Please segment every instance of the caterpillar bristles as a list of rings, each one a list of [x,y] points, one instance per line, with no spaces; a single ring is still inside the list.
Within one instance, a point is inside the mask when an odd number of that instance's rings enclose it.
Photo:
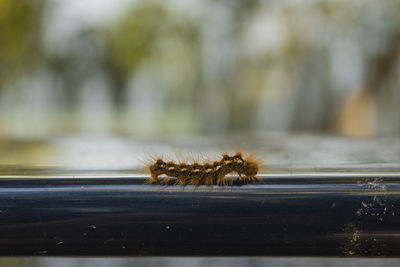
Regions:
[[[202,164],[194,161],[192,164],[183,162],[177,164],[172,161],[166,162],[160,157],[158,158],[153,158],[153,163],[148,165],[150,172],[150,178],[145,182],[151,184],[170,185],[172,184],[184,186],[189,185],[196,186],[205,185],[210,186],[217,185],[221,186],[246,184],[258,181],[257,174],[260,165],[260,161],[251,155],[243,159],[242,153],[239,150],[235,155],[231,156],[227,154],[222,154],[222,159],[218,161],[210,162],[209,161]],[[226,176],[231,173],[237,173],[239,177],[235,179],[227,179]]]

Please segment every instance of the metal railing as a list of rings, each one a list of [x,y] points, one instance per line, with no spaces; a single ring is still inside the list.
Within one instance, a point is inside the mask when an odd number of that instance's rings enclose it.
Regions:
[[[260,183],[242,186],[186,187],[144,185],[144,178],[9,178],[0,180],[0,255],[78,255],[93,256],[97,255],[120,256],[256,256],[379,256],[400,257],[400,177],[379,175],[366,178],[354,176],[306,177],[292,175],[285,177],[264,177]]]

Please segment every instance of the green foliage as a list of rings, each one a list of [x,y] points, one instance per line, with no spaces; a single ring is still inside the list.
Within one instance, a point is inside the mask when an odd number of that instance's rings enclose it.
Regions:
[[[169,38],[180,39],[185,39],[185,41],[193,44],[196,43],[197,33],[193,27],[189,24],[185,24],[178,20],[170,11],[165,8],[162,4],[144,1],[127,11],[110,31],[109,37],[111,60],[112,63],[122,77],[126,77],[132,73],[144,60],[156,54],[162,49],[161,47],[164,41]]]
[[[17,73],[29,66],[38,58],[39,41],[40,33],[39,35],[42,12],[44,6],[44,2],[40,0],[30,1],[32,0],[20,0],[16,1],[12,0],[0,0],[0,80],[2,80],[12,73]]]

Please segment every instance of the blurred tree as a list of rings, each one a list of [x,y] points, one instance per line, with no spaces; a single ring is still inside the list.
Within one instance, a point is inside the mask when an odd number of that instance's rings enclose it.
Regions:
[[[400,51],[400,18],[398,14],[400,10],[400,2],[397,0],[390,0],[378,5],[374,2],[363,5],[358,9],[350,9],[347,7],[351,20],[348,21],[348,28],[357,33],[356,38],[364,57],[363,75],[358,87],[348,94],[338,119],[337,126],[340,133],[352,136],[368,136],[392,134],[400,134],[400,89],[399,85]],[[343,5],[342,9],[346,9]]]
[[[16,1],[12,0],[0,0],[0,82],[4,82],[8,79],[30,69],[35,62],[41,58],[41,48],[40,44],[41,38],[41,19],[45,4],[45,0],[20,0]]]
[[[115,102],[118,104],[124,104],[126,82],[135,72],[141,64],[150,58],[156,56],[162,58],[162,53],[169,53],[165,49],[165,45],[172,39],[184,40],[188,44],[194,46],[197,42],[197,32],[194,26],[183,18],[169,10],[161,3],[143,1],[138,4],[133,5],[110,30],[109,35],[109,63],[110,70],[113,74],[115,85]]]

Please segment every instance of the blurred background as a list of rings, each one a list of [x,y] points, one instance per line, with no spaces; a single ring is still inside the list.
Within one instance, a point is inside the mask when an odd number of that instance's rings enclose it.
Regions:
[[[75,133],[79,134],[153,136],[180,134],[275,132],[307,132],[359,136],[396,135],[400,133],[400,73],[399,69],[400,41],[400,1],[315,0],[257,1],[226,0],[213,1],[179,0],[159,1],[121,0],[0,0],[0,137],[39,138]]]
[[[363,137],[399,135],[400,129],[400,1],[316,0],[255,1],[232,0],[203,1],[191,0],[148,1],[141,0],[0,0],[0,139],[43,139],[65,135],[131,136],[136,137],[179,135],[282,132],[286,133],[301,132]],[[152,266],[183,264],[187,266],[201,266],[214,260],[208,259],[106,260],[1,258],[0,264],[6,266],[110,266],[110,264]],[[317,264],[327,266],[396,266],[400,261],[367,261],[320,259]],[[310,260],[278,259],[240,259],[241,264],[259,266],[271,263],[281,266],[307,266]],[[5,161],[14,147],[0,142],[0,158]],[[214,261],[215,266],[231,266],[234,259]],[[43,155],[33,147],[26,155]]]

